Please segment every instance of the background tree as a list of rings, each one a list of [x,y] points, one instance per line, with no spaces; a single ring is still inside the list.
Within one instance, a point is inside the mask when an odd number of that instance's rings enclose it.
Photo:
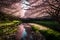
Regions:
[[[51,0],[47,1],[47,2],[49,6],[51,8],[47,10],[49,10],[48,13],[51,17],[53,19],[59,22],[60,22],[60,1],[58,0]]]
[[[27,10],[26,15],[29,15],[26,17],[32,18],[36,18],[37,17],[38,18],[48,16],[50,16],[51,19],[52,18],[54,20],[59,22],[60,20],[60,1],[58,0],[36,0],[38,1],[34,0],[29,1],[31,0],[27,0],[30,2],[30,6],[29,4],[30,8]],[[48,17],[48,18],[49,18],[49,17]]]

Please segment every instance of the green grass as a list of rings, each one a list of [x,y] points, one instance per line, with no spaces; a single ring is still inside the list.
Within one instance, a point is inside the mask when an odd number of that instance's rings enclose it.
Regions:
[[[45,36],[46,40],[60,40],[60,32],[55,31],[55,30],[50,29],[48,30],[40,30],[41,33]]]
[[[4,40],[3,35],[5,37],[6,36],[10,36],[11,34],[11,36],[15,34],[17,30],[17,26],[22,22],[17,20],[9,21],[4,21],[6,20],[0,22],[0,39],[2,40],[3,39]]]
[[[2,13],[0,13],[0,40],[5,40],[4,37],[5,37],[9,36],[7,37],[14,35],[16,33],[17,29],[17,26],[22,22],[19,20],[17,20],[8,15],[6,15]]]
[[[7,22],[8,21],[4,22],[0,22],[0,28],[2,26],[6,26],[13,25],[21,22],[17,20],[13,20],[15,21],[11,21]]]
[[[56,31],[52,29],[44,30],[37,30],[39,29],[32,26],[32,30],[36,32],[37,31],[38,31],[45,36],[46,40],[60,40],[60,32]]]
[[[36,23],[41,24],[47,26],[60,26],[60,24],[59,23],[55,21],[51,21],[45,20],[46,21],[42,20],[44,21],[35,21]]]
[[[33,21],[36,23],[47,27],[51,28],[55,30],[58,30],[59,32],[60,28],[60,24],[58,22],[54,21],[43,20],[41,21]]]
[[[60,28],[60,24],[58,22],[54,21],[48,21],[44,20],[46,21],[35,21],[35,23],[42,25],[46,27],[50,27],[49,28],[48,30],[38,30],[39,28],[38,27],[34,27],[32,26],[33,31],[36,31],[37,30],[45,36],[46,40],[60,40],[60,32],[59,32],[53,29],[55,28]],[[52,29],[50,28],[51,26],[52,28]]]

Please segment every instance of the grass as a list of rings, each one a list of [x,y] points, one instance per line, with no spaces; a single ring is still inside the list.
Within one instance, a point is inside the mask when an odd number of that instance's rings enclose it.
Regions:
[[[46,40],[60,40],[60,32],[55,31],[55,30],[50,29],[48,30],[40,30],[41,33],[45,36]]]
[[[35,21],[35,23],[48,27],[55,30],[60,31],[60,24],[58,22],[54,21],[43,20],[41,21]]]
[[[6,40],[3,38],[11,36],[15,34],[17,30],[17,25],[18,25],[22,22],[20,20],[16,20],[13,18],[12,18],[8,15],[6,15],[2,13],[0,13],[0,40]]]
[[[3,37],[9,36],[7,37],[14,35],[16,33],[17,29],[17,25],[18,25],[22,22],[17,20],[9,21],[4,21],[6,20],[0,22],[0,39],[3,40],[5,39]]]
[[[2,26],[6,26],[13,25],[17,23],[21,23],[19,22],[21,21],[15,20],[13,21],[9,22],[11,21],[7,22],[8,21],[4,22],[0,22],[0,28]]]
[[[40,28],[32,26],[33,31],[36,31],[37,30],[41,33],[45,36],[46,40],[60,40],[60,32],[59,32],[53,29],[59,27],[60,29],[60,24],[55,21],[48,21],[44,20],[46,21],[35,21],[35,23],[48,27],[50,28],[47,30],[38,30]],[[52,29],[51,30],[51,28],[52,28]]]

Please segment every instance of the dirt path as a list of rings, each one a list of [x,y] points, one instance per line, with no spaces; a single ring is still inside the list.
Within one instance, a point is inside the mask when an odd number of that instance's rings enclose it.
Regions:
[[[40,30],[48,30],[49,28],[38,24],[32,23],[30,23],[28,24],[34,26]]]

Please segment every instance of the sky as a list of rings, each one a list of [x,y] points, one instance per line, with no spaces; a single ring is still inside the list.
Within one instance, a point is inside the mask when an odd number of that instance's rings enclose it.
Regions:
[[[30,6],[25,5],[30,3],[25,0],[22,0],[22,7],[23,11],[22,9],[23,13],[21,13],[21,17],[24,17],[27,10],[25,9],[28,9]]]

